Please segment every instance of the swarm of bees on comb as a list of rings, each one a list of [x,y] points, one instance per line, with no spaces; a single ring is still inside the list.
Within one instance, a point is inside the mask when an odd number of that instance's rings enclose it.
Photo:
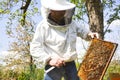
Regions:
[[[115,43],[110,42],[101,40],[99,39],[93,39],[90,45],[84,58],[81,65],[80,66],[78,72],[78,76],[79,76],[81,80],[102,80],[103,77],[110,62],[117,47],[117,44]]]

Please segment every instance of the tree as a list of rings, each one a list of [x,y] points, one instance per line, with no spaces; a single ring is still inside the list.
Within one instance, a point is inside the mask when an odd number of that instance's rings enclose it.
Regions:
[[[104,39],[104,36],[106,32],[110,32],[108,28],[112,21],[116,19],[120,19],[119,15],[120,16],[119,12],[120,14],[120,3],[117,3],[120,1],[114,0],[71,0],[71,2],[75,3],[77,8],[77,12],[76,13],[75,18],[80,20],[88,22],[86,23],[89,24],[91,31],[96,32],[98,32],[100,36],[101,39]],[[107,22],[108,26],[106,26],[105,27],[104,22]],[[86,15],[87,13],[87,17],[86,19]],[[113,13],[110,12],[113,11]],[[87,19],[89,20],[84,20]],[[104,28],[107,27],[106,29]]]
[[[40,16],[40,12],[39,12],[37,7],[34,5],[36,5],[39,3],[35,0],[34,1],[28,0],[24,0],[20,1],[16,0],[9,0],[5,1],[3,0],[1,1],[0,2],[0,15],[1,13],[0,17],[1,17],[0,19],[2,19],[6,18],[7,15],[7,19],[6,24],[7,22],[6,28],[6,32],[9,37],[12,38],[12,42],[10,44],[10,48],[9,50],[11,51],[18,52],[18,54],[23,55],[25,57],[30,58],[30,66],[32,62],[32,59],[30,55],[30,43],[32,39],[34,32],[34,28],[35,30],[36,22],[31,18],[36,15]],[[27,64],[29,63],[25,63],[23,64]],[[23,59],[25,59],[24,57]]]
[[[103,21],[103,6],[101,2],[101,0],[86,0],[86,5],[88,13],[89,21],[90,28],[92,32],[98,32],[100,34],[100,38],[103,39],[104,36],[103,33],[104,26]]]
[[[103,21],[103,5],[101,1],[102,0],[70,0],[78,6],[76,6],[77,8],[78,13],[75,15],[78,19],[80,19],[84,20],[85,19],[81,17],[86,14],[87,14],[88,18],[88,20],[89,26],[92,32],[98,32],[100,34],[100,38],[103,39],[104,36],[103,33],[104,26]]]

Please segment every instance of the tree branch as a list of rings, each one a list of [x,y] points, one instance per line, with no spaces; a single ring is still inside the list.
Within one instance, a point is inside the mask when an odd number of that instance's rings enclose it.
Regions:
[[[25,5],[20,8],[22,11],[23,9],[23,14],[22,18],[23,16],[22,25],[25,25],[25,21],[26,15],[27,10],[31,2],[31,0],[27,0]]]

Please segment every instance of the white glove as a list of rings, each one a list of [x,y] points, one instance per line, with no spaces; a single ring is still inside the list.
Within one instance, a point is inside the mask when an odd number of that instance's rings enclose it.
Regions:
[[[92,38],[97,38],[98,39],[99,38],[99,34],[96,32],[91,32],[87,35],[90,36]]]

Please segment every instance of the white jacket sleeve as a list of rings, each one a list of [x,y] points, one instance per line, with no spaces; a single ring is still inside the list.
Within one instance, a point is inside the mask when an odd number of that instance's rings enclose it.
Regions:
[[[90,29],[83,25],[79,24],[79,22],[76,24],[77,28],[77,36],[83,38],[81,39],[90,40],[88,36],[88,33],[92,32],[90,30]]]
[[[44,28],[41,27],[41,24],[39,24],[36,29],[36,31],[34,35],[33,39],[30,45],[30,53],[33,59],[35,64],[36,64],[37,67],[42,68],[46,65],[47,61],[51,60],[50,59],[50,55],[44,51],[44,37],[45,33],[44,35],[45,31]]]

